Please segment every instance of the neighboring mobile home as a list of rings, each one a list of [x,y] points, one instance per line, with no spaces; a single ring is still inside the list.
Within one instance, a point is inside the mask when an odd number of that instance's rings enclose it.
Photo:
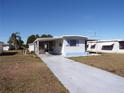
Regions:
[[[8,44],[4,44],[3,46],[3,50],[6,51],[10,50],[9,49],[9,45]]]
[[[52,54],[67,56],[67,57],[74,56],[81,56],[86,55],[86,44],[87,38],[82,36],[74,35],[70,35],[66,36],[57,37],[49,38],[39,38],[34,41],[34,47],[35,53],[40,54],[47,53],[45,52]]]
[[[103,53],[124,53],[124,40],[99,40],[97,41],[88,41],[87,44],[88,48],[87,46],[87,51],[90,52],[96,52],[100,53],[98,52]]]
[[[4,53],[3,52],[3,42],[0,41],[0,54]]]
[[[34,43],[31,43],[27,45],[29,46],[28,50],[30,52],[34,52]]]

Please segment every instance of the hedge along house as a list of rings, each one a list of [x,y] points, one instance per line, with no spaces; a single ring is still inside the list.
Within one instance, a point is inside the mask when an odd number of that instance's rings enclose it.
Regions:
[[[90,52],[106,53],[124,53],[124,40],[99,40],[97,41],[88,41],[87,44],[88,46],[87,51]]]
[[[67,36],[56,37],[50,38],[39,38],[34,41],[34,50],[36,54],[41,54],[46,53],[46,52],[50,54],[61,55],[69,57],[74,56],[81,56],[86,55],[86,44],[87,38],[82,36],[72,35]]]

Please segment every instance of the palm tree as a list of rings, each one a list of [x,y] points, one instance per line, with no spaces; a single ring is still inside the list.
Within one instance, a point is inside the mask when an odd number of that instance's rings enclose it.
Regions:
[[[22,39],[21,41],[20,33],[18,32],[14,32],[16,33],[12,33],[10,37],[8,42],[10,46],[10,50],[12,48],[17,49],[21,48],[21,47],[23,43]]]

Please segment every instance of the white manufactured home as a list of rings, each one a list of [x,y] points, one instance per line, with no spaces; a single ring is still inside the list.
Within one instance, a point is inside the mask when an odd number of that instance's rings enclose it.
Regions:
[[[106,53],[124,53],[124,40],[100,40],[96,41],[88,41],[87,44],[87,51],[90,52]]]
[[[86,55],[86,44],[87,38],[82,36],[73,35],[69,35],[67,36],[56,37],[50,38],[39,38],[34,41],[34,49],[35,53],[40,54],[47,53],[45,52],[52,54],[59,55],[68,56],[66,57],[75,56],[81,56]]]
[[[0,54],[4,53],[3,52],[3,42],[0,41]]]

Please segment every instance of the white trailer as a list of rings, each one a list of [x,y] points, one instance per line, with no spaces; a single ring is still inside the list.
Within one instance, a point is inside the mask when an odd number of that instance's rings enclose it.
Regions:
[[[90,52],[94,52],[107,53],[124,53],[124,40],[100,40],[96,41],[88,41],[87,44],[88,46],[87,51]]]

